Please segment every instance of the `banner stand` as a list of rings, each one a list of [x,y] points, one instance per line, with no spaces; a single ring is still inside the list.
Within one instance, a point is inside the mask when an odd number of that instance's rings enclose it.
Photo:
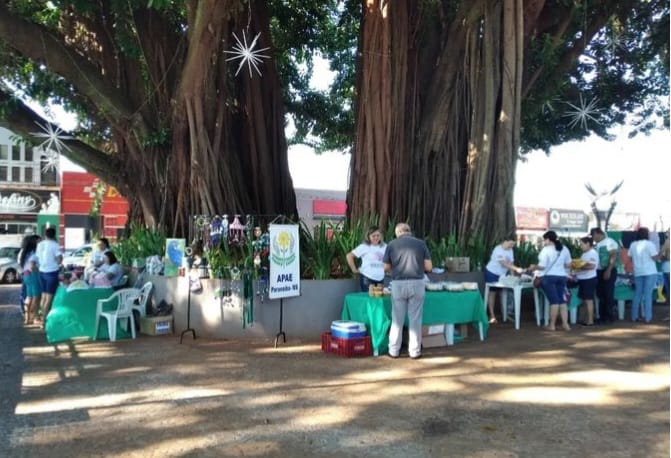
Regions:
[[[286,334],[283,330],[283,298],[280,298],[279,320],[279,332],[276,334],[274,348],[277,348],[279,337],[282,336],[283,338],[283,343],[286,343]]]
[[[191,332],[195,341],[196,337],[195,329],[191,328],[190,323],[190,319],[191,297],[191,292],[190,277],[187,277],[188,281],[187,282],[188,286],[187,305],[187,325],[186,329],[181,332],[180,339],[180,343],[181,345],[184,333]]]

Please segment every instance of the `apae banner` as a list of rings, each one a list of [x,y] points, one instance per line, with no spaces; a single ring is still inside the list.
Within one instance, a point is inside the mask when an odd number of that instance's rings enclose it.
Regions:
[[[274,299],[298,296],[300,293],[300,274],[298,225],[290,225],[272,224],[269,227],[270,245],[270,255],[269,253],[270,267],[269,298]]]

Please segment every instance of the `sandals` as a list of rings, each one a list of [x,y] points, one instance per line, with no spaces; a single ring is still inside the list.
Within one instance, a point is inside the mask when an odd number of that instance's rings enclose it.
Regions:
[[[498,322],[497,318],[493,317],[489,319],[489,324],[497,324]]]

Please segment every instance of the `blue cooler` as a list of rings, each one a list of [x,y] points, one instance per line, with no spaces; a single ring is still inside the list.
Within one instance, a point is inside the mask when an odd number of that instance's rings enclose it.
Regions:
[[[344,339],[360,338],[366,336],[366,325],[363,323],[351,321],[333,321],[331,325],[331,333],[333,337]]]

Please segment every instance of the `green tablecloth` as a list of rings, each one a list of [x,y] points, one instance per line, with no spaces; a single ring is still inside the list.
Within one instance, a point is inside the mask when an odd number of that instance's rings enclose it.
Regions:
[[[435,292],[427,291],[424,304],[422,322],[425,325],[448,323],[452,324],[465,323],[483,323],[483,335],[485,335],[489,326],[481,295],[478,291],[450,292]],[[368,293],[351,293],[346,295],[342,312],[342,319],[365,323],[371,338],[373,349],[376,354],[383,354],[387,352],[388,346],[388,335],[391,322],[391,299],[388,295],[380,298],[370,297]]]
[[[107,298],[115,291],[110,288],[101,288],[79,289],[68,292],[65,287],[59,287],[54,297],[51,310],[47,317],[45,328],[48,343],[53,343],[67,340],[76,337],[88,337],[92,340],[96,338],[95,322],[96,316],[97,300]],[[109,338],[105,319],[101,321],[97,338]],[[121,326],[117,331],[118,339],[130,336]],[[109,304],[104,310],[112,309],[117,305]]]

